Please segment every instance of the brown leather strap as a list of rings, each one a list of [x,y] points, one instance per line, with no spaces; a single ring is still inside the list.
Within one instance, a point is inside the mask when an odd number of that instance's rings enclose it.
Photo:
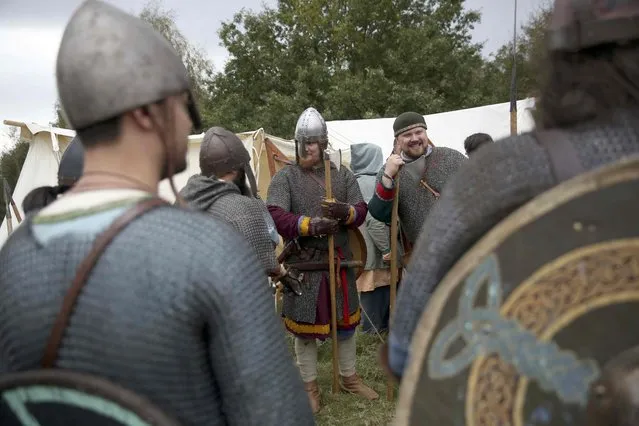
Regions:
[[[324,190],[326,189],[325,184],[325,182],[316,175],[312,172],[314,171],[309,171],[311,172],[307,172],[310,177],[318,183],[320,187]]]
[[[555,177],[559,183],[565,181],[582,173],[584,169],[579,160],[578,154],[566,136],[565,133],[559,130],[549,130],[536,133],[536,137],[541,146],[544,147],[548,154],[553,172]]]
[[[114,238],[118,234],[130,223],[135,219],[154,208],[161,205],[169,205],[166,201],[160,198],[155,197],[136,204],[115,220],[113,224],[98,236],[89,253],[79,266],[71,286],[64,297],[61,309],[56,319],[45,349],[44,355],[42,361],[42,368],[53,368],[62,339],[64,333],[77,300],[91,272],[101,255]]]

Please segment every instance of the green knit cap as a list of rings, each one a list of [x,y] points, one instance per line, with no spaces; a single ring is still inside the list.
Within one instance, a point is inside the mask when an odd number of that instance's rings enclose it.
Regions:
[[[427,126],[424,118],[422,115],[415,112],[406,112],[399,115],[394,122],[393,126],[394,132],[395,137],[402,133],[417,127],[422,127],[427,130]]]

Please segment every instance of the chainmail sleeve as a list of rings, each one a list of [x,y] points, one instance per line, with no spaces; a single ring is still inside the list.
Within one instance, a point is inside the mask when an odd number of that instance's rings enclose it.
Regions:
[[[279,171],[274,175],[268,188],[266,205],[271,206],[278,207],[285,211],[289,212],[291,209],[291,202],[290,197],[291,189],[288,180],[288,172],[287,174],[288,166]]]
[[[267,275],[271,273],[278,272],[280,267],[277,261],[273,247],[273,243],[266,223],[263,219],[263,208],[257,204],[263,201],[244,197],[241,211],[230,219],[231,224],[242,234],[243,234],[257,255],[259,261]]]
[[[538,194],[550,188],[554,182],[545,151],[529,136],[522,136],[485,147],[458,169],[457,173],[450,178],[442,193],[441,198],[431,211],[425,222],[415,247],[404,279],[400,288],[389,340],[389,363],[394,373],[401,377],[406,364],[410,342],[423,310],[436,287],[459,258],[486,232],[521,205]]]
[[[285,329],[273,309],[272,296],[269,292],[266,277],[253,254],[237,257],[234,253],[248,253],[249,249],[245,241],[232,241],[236,244],[221,263],[225,266],[216,268],[208,267],[200,275],[200,292],[208,295],[202,312],[210,318],[208,329],[209,339],[209,354],[212,368],[217,379],[222,402],[222,409],[229,425],[281,426],[286,425],[314,425],[314,420],[306,394],[303,390],[301,378],[292,361],[285,338]]]

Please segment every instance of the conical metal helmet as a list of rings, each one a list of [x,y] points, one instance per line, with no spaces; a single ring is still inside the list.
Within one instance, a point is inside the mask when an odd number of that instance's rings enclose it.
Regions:
[[[306,157],[306,144],[317,142],[320,144],[322,150],[326,149],[328,142],[328,134],[326,122],[320,113],[314,107],[309,107],[302,113],[298,119],[295,131],[295,139],[297,147],[297,153],[299,157],[304,158]]]
[[[56,68],[57,85],[61,104],[67,121],[76,131],[112,118],[139,107],[162,100],[169,96],[186,92],[191,93],[188,73],[181,59],[168,41],[147,23],[102,1],[87,0],[77,9],[66,26],[58,52]],[[201,119],[192,100],[189,110],[195,129],[201,126]]]
[[[556,0],[547,36],[549,51],[574,52],[593,47],[606,44],[622,44],[639,39],[639,0],[612,0],[604,1],[582,0]]]
[[[70,143],[63,154],[59,165],[58,174],[58,186],[73,186],[82,175],[83,174],[84,154],[84,149],[77,135]]]
[[[202,174],[209,177],[212,176],[221,177],[233,171],[240,170],[244,170],[252,195],[257,196],[257,184],[251,166],[251,157],[240,138],[234,133],[221,127],[212,127],[205,134],[201,144],[199,161]]]

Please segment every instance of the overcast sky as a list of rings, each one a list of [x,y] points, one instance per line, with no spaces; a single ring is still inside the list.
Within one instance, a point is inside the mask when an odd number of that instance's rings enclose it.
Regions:
[[[34,122],[45,125],[54,119],[53,105],[56,99],[55,74],[55,61],[59,43],[65,24],[76,7],[81,4],[83,0],[0,0],[0,151],[7,142],[6,133],[9,127],[2,125],[2,121],[8,119],[17,121]],[[165,9],[175,10],[177,25],[190,42],[204,49],[215,64],[217,70],[221,70],[227,55],[226,49],[220,47],[217,32],[221,22],[231,19],[234,14],[243,8],[259,11],[266,5],[274,6],[278,0],[160,0],[160,5]],[[466,8],[482,11],[482,19],[473,32],[475,42],[485,42],[484,55],[488,56],[513,37],[512,19],[515,0],[465,0]],[[530,15],[549,0],[518,0],[518,23],[524,23]],[[114,5],[135,14],[140,12],[148,0],[105,0]],[[260,127],[260,123],[256,123],[255,128]]]

